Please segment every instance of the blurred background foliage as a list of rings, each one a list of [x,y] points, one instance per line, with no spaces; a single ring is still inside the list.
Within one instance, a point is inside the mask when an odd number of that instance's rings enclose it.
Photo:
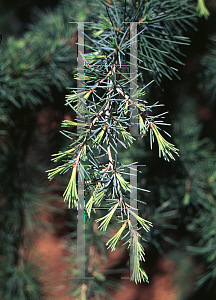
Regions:
[[[39,272],[27,254],[33,245],[34,237],[51,227],[40,219],[41,210],[54,210],[54,201],[63,201],[61,196],[65,186],[65,179],[56,179],[52,185],[48,183],[45,172],[51,165],[50,158],[52,153],[56,153],[67,141],[59,134],[61,119],[74,119],[69,109],[64,104],[65,95],[76,83],[73,77],[77,65],[76,42],[76,25],[67,22],[85,20],[96,13],[91,5],[92,1],[17,1],[0,1],[1,10],[0,31],[2,38],[0,46],[0,154],[0,193],[1,197],[0,224],[0,293],[1,299],[46,299],[43,282]],[[181,51],[187,55],[182,59],[185,65],[178,67],[181,80],[162,77],[160,86],[154,85],[148,90],[147,99],[150,104],[159,101],[164,104],[169,113],[166,118],[172,124],[171,131],[173,141],[180,150],[180,157],[173,162],[167,163],[158,157],[156,145],[152,152],[146,140],[138,138],[131,149],[121,153],[121,159],[126,163],[137,161],[146,167],[140,167],[139,187],[149,189],[151,193],[138,195],[148,204],[138,208],[155,225],[145,238],[149,241],[144,243],[147,269],[151,270],[159,254],[175,261],[177,270],[173,276],[173,284],[181,286],[177,300],[208,299],[215,299],[216,295],[216,172],[215,144],[216,140],[216,31],[216,2],[209,0],[205,3],[211,14],[207,20],[203,17],[198,20],[196,31],[189,29],[191,46],[182,46]],[[119,279],[118,274],[113,277],[100,270],[100,266],[107,258],[102,235],[90,222],[86,222],[87,234],[87,245],[92,249],[86,259],[90,261],[94,258],[96,262],[92,271],[97,279],[94,283],[69,281],[71,296],[76,296],[88,285],[88,297],[103,297]],[[64,233],[69,235],[69,248],[72,252],[70,262],[76,263],[76,249],[72,251],[76,233],[76,217],[72,210],[67,214],[68,226]],[[126,268],[127,258],[123,255],[119,260],[119,272]],[[102,253],[104,258],[97,259]],[[151,273],[149,279],[151,283]]]

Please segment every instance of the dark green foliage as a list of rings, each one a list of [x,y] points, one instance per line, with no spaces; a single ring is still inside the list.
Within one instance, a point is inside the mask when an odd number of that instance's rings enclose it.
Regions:
[[[216,64],[216,55],[215,42],[213,42],[214,46],[211,47],[208,54],[204,56],[202,60],[202,64],[203,68],[204,68],[202,73],[203,73],[200,79],[201,79],[200,85],[200,89],[204,89],[206,91],[210,98],[211,102],[215,102],[216,90],[216,76],[215,72]]]
[[[60,94],[71,83],[74,69],[70,66],[75,64],[76,57],[73,53],[74,40],[72,39],[75,27],[67,22],[80,10],[79,3],[75,10],[69,0],[52,12],[37,12],[35,25],[29,25],[29,29],[19,40],[13,37],[3,38],[0,49],[1,62],[0,67],[0,123],[1,127],[0,170],[1,181],[0,186],[0,229],[0,241],[1,245],[0,256],[0,298],[4,300],[9,299],[25,300],[44,299],[43,286],[38,270],[28,258],[30,250],[36,236],[42,233],[46,227],[39,218],[41,211],[50,209],[48,203],[51,197],[46,195],[52,190],[44,186],[45,175],[44,171],[45,167],[38,162],[38,141],[35,130],[37,125],[36,111],[49,103],[54,105],[57,99],[55,97],[56,91]],[[83,11],[79,16],[85,15]],[[56,196],[52,196],[53,201]]]
[[[215,182],[216,177],[215,174],[216,161],[215,154],[215,145],[208,138],[200,140],[200,132],[201,128],[194,116],[190,106],[185,103],[186,111],[183,105],[180,122],[182,130],[174,131],[179,142],[176,141],[182,154],[180,159],[182,164],[184,175],[185,173],[185,193],[181,203],[179,203],[188,209],[188,215],[182,215],[183,220],[189,233],[197,240],[197,247],[188,247],[188,250],[195,255],[202,255],[202,259],[208,264],[207,273],[202,276],[197,282],[197,287],[199,288],[206,282],[212,282],[211,286],[214,286],[215,278],[215,259],[216,255],[215,246],[215,201],[216,197]],[[187,123],[188,130],[184,132],[183,130]],[[190,103],[192,103],[194,99],[190,99]],[[214,287],[211,293],[215,293]],[[191,215],[190,211],[194,211]]]
[[[3,143],[1,146],[0,167],[1,187],[1,199],[0,226],[1,224],[0,238],[1,248],[0,253],[1,257],[0,262],[0,291],[1,299],[43,299],[42,291],[41,289],[42,285],[39,279],[36,271],[36,267],[31,264],[28,260],[25,253],[32,243],[35,237],[44,230],[44,225],[39,218],[39,213],[44,209],[49,207],[44,202],[46,190],[41,187],[36,188],[39,183],[35,175],[35,170],[21,156],[19,151],[15,152],[13,148]],[[7,176],[4,175],[8,172]]]
[[[107,261],[107,248],[114,251],[120,238],[134,245],[134,252],[131,257],[135,272],[131,278],[137,282],[148,280],[141,263],[144,259],[144,248],[149,261],[154,248],[163,255],[181,243],[185,234],[188,238],[186,250],[206,263],[207,269],[197,282],[197,287],[206,286],[215,294],[216,247],[215,238],[215,145],[208,139],[201,139],[201,127],[195,115],[194,99],[185,91],[173,100],[172,106],[182,107],[178,115],[171,114],[172,139],[164,140],[166,133],[162,129],[164,114],[160,103],[153,92],[157,87],[151,79],[163,87],[163,78],[178,77],[176,68],[181,65],[182,53],[190,42],[186,32],[195,26],[196,14],[194,1],[120,1],[107,0],[90,3],[90,11],[87,15],[89,1],[65,1],[52,11],[36,11],[34,21],[20,39],[13,38],[3,39],[0,45],[0,123],[1,127],[0,186],[1,199],[0,204],[0,260],[0,298],[4,300],[45,299],[42,282],[36,268],[26,255],[34,241],[34,236],[44,228],[39,218],[39,211],[48,209],[48,189],[43,188],[45,167],[39,163],[39,157],[46,155],[38,145],[35,130],[37,112],[44,106],[60,107],[66,88],[75,86],[74,77],[76,70],[76,26],[68,21],[94,21],[85,26],[86,61],[90,64],[85,67],[86,96],[76,89],[66,97],[66,107],[59,112],[61,118],[66,110],[72,118],[62,122],[63,134],[70,139],[70,147],[52,156],[55,164],[49,174],[50,180],[60,173],[70,181],[63,196],[71,205],[77,206],[77,167],[74,163],[80,154],[79,164],[85,173],[86,203],[85,239],[86,243],[86,276],[94,276],[95,280],[68,280],[70,287],[69,294],[77,299],[106,299],[110,297],[110,291],[117,287],[116,280],[109,274],[123,271],[115,266],[108,266],[108,270],[104,271],[104,265]],[[129,21],[143,22],[138,24],[138,101],[134,104],[130,98],[130,85],[129,70],[121,66],[113,69],[114,63],[129,65]],[[137,161],[146,165],[138,183],[139,215],[135,214],[140,230],[128,226],[129,195],[132,188],[129,183],[129,165]],[[214,48],[203,60],[205,75],[202,79],[202,86],[215,96]],[[76,209],[71,211],[71,232],[67,250],[71,251],[69,277],[77,275],[76,243],[72,243],[77,235]],[[129,130],[129,111],[133,108],[138,114],[137,123],[146,143],[138,136],[135,140]],[[84,108],[85,124],[80,124],[73,115]],[[203,1],[198,1],[197,11],[204,16],[208,15]],[[88,93],[89,89],[109,74],[106,80],[92,92]],[[183,86],[174,82],[170,87],[177,86],[175,93],[179,94]],[[102,204],[114,210],[96,210]],[[122,200],[122,207],[114,212],[118,200]],[[49,152],[57,148],[49,141]],[[77,106],[79,98],[83,99],[83,107]],[[78,128],[81,133],[77,139],[74,128]],[[111,154],[113,159],[112,164],[105,159]],[[178,156],[178,147],[180,156],[174,161],[170,160]],[[109,110],[104,109],[109,101]],[[63,165],[56,168],[61,160]],[[157,157],[161,156],[171,163]],[[106,148],[109,140],[110,149]],[[121,219],[118,213],[122,210]]]
[[[76,17],[77,12],[81,11],[82,5],[80,9],[78,2],[74,5],[67,0],[63,6],[59,6],[54,12],[37,12],[37,22],[29,27],[29,31],[26,32],[22,38],[18,40],[10,36],[6,41],[2,42],[0,49],[0,54],[2,62],[0,66],[0,98],[1,102],[0,111],[0,123],[14,124],[10,117],[15,108],[29,107],[32,109],[40,104],[53,101],[53,87],[57,88],[61,93],[67,86],[71,85],[72,76],[74,71],[73,67],[76,62],[76,56],[74,55],[73,46],[75,42],[72,38],[75,30],[75,25],[69,23],[70,20]],[[82,19],[85,14],[84,12],[80,16]]]
[[[1,286],[0,293],[1,299],[8,300],[12,299],[17,300],[23,299],[28,300],[33,300],[46,299],[41,291],[42,284],[38,278],[37,269],[33,264],[27,263],[22,266],[16,266],[12,263],[6,262],[8,263],[0,263],[1,268],[0,275],[0,282]]]

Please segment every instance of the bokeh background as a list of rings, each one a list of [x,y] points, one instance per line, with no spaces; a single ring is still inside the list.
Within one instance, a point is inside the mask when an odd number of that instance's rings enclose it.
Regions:
[[[60,133],[62,119],[74,119],[71,109],[64,105],[65,95],[77,84],[74,78],[77,62],[76,44],[77,38],[76,25],[67,22],[90,20],[95,13],[91,5],[93,1],[88,0],[72,1],[28,1],[0,0],[0,33],[2,37],[0,48],[0,203],[0,299],[16,300],[31,299],[56,299],[61,300],[78,299],[79,287],[85,288],[85,283],[72,281],[70,277],[76,265],[76,210],[69,210],[63,201],[62,195],[67,183],[67,176],[58,177],[50,183],[45,171],[55,167],[50,156],[68,145],[67,139]],[[169,164],[158,157],[158,150],[156,146],[151,150],[147,139],[138,138],[133,147],[120,155],[123,162],[128,164],[137,161],[147,167],[140,167],[139,186],[152,192],[138,195],[148,205],[138,207],[143,215],[153,222],[154,226],[144,242],[146,253],[146,262],[144,266],[151,282],[136,285],[128,280],[121,280],[122,276],[128,276],[128,253],[123,246],[114,252],[106,251],[103,245],[107,237],[99,232],[91,222],[87,224],[90,230],[85,234],[91,250],[87,255],[95,262],[95,282],[89,287],[102,293],[90,299],[102,299],[106,293],[115,299],[136,300],[171,300],[216,299],[216,171],[215,167],[216,117],[216,0],[206,0],[206,5],[210,13],[208,20],[201,16],[195,25],[197,29],[188,28],[186,33],[191,39],[191,46],[182,46],[181,50],[186,56],[179,56],[184,63],[178,67],[181,80],[162,78],[160,86],[152,85],[146,96],[150,105],[157,101],[165,104],[165,109],[170,112],[165,119],[173,125],[169,131],[172,135],[172,140],[180,150],[180,157]],[[99,252],[91,245],[94,241],[99,248]],[[109,268],[110,272],[102,271]]]

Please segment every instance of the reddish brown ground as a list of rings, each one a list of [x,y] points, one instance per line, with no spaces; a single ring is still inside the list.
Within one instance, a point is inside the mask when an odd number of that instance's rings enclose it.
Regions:
[[[53,229],[45,232],[43,236],[38,237],[35,243],[35,247],[31,254],[35,259],[37,263],[40,267],[43,266],[43,271],[40,273],[45,287],[45,291],[48,293],[47,300],[71,300],[72,298],[65,295],[71,283],[63,272],[69,268],[68,262],[64,261],[63,258],[69,256],[68,252],[64,248],[66,238],[64,234],[58,234],[65,232],[64,228],[65,224],[66,214],[59,218],[50,213],[41,215],[43,220],[53,224]],[[123,300],[178,300],[178,295],[177,288],[172,284],[174,265],[171,261],[160,257],[154,268],[149,284],[136,284],[128,280],[122,280],[123,287],[117,292],[112,292],[115,300],[125,299]],[[38,125],[37,129],[41,144],[45,147],[46,149],[50,132],[58,130],[58,124],[54,113],[51,108],[47,108],[38,113]],[[110,261],[118,260],[118,253],[113,251],[110,257]],[[121,275],[127,277],[128,274]],[[69,117],[65,116],[65,120]],[[54,185],[54,180],[52,182]],[[63,208],[61,203],[61,208]]]
[[[47,300],[71,300],[72,298],[65,295],[71,283],[63,272],[69,268],[69,264],[62,258],[70,255],[68,253],[64,248],[66,237],[56,233],[60,231],[62,226],[64,226],[63,216],[58,220],[49,214],[41,216],[43,220],[55,222],[53,229],[44,233],[44,235],[37,238],[35,242],[35,247],[31,254],[36,260],[38,265],[42,266],[43,270],[41,274],[45,285],[45,291],[48,293]],[[113,292],[114,299],[118,300],[122,299],[127,300],[178,300],[177,291],[172,282],[174,268],[174,264],[170,261],[164,258],[159,258],[159,259],[154,268],[152,277],[149,284],[139,284],[137,285],[129,280],[124,279],[122,282],[123,287],[117,292]],[[109,259],[110,263],[118,259],[118,253],[113,251]],[[127,277],[128,273],[121,276]]]

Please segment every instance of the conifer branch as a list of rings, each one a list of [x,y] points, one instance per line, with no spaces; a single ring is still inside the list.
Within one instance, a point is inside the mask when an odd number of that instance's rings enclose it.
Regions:
[[[132,226],[130,219],[130,214],[134,216],[143,229],[148,232],[153,224],[135,214],[132,207],[127,203],[127,195],[134,188],[123,177],[123,172],[128,166],[118,163],[118,145],[120,144],[126,149],[132,145],[135,139],[129,132],[129,118],[127,117],[129,109],[137,111],[141,136],[146,135],[149,131],[151,148],[155,135],[159,148],[159,156],[163,155],[164,160],[175,159],[173,154],[178,155],[178,149],[172,144],[165,140],[159,131],[161,125],[169,125],[162,122],[165,112],[153,117],[152,110],[162,104],[147,105],[146,101],[142,99],[145,94],[144,90],[151,82],[143,87],[137,87],[137,101],[132,100],[134,95],[129,93],[130,78],[125,68],[128,63],[127,58],[130,54],[128,48],[135,38],[130,38],[129,32],[130,26],[122,22],[122,16],[127,23],[138,20],[142,22],[138,25],[137,39],[139,39],[138,48],[139,69],[151,71],[157,83],[162,73],[168,77],[175,73],[175,69],[169,66],[165,61],[169,54],[171,60],[180,63],[175,54],[179,53],[178,44],[188,44],[188,39],[181,36],[181,26],[193,16],[190,5],[164,2],[164,7],[155,0],[149,2],[141,1],[137,9],[127,1],[124,2],[124,16],[121,12],[123,2],[108,1],[99,17],[99,24],[87,25],[90,33],[84,35],[89,40],[88,51],[85,56],[85,76],[86,90],[79,89],[71,95],[66,96],[66,103],[78,114],[78,102],[81,101],[84,105],[85,121],[82,125],[77,122],[62,122],[64,127],[76,126],[85,129],[72,144],[70,149],[55,155],[55,160],[69,157],[62,166],[50,171],[49,176],[50,180],[59,173],[63,173],[72,168],[72,175],[64,195],[67,202],[76,204],[78,197],[76,189],[76,170],[82,159],[90,164],[90,169],[83,167],[86,176],[85,187],[91,194],[86,205],[87,215],[91,217],[91,210],[103,203],[109,207],[109,213],[95,221],[100,222],[99,229],[106,231],[118,208],[121,212],[121,217],[123,224],[116,234],[107,243],[108,247],[114,250],[124,230],[128,231],[133,249],[132,259],[134,264],[134,271],[131,279],[136,282],[147,281],[147,277],[141,266],[141,261],[144,261],[144,250],[139,240],[138,229]],[[64,135],[71,139],[71,132],[63,131]],[[170,25],[175,27],[176,35],[170,30]],[[164,30],[158,31],[158,27]],[[140,74],[135,76],[139,79]]]

